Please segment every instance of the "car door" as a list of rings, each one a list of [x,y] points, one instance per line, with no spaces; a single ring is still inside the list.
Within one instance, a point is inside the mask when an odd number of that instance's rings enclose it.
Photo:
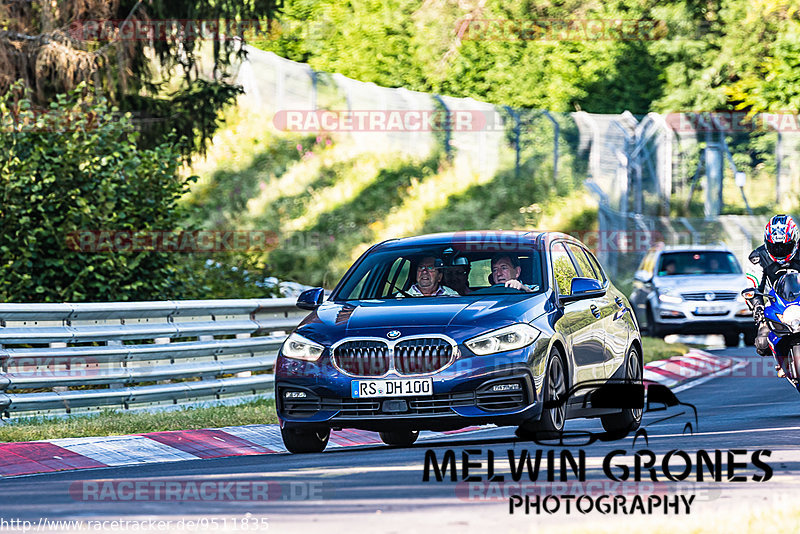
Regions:
[[[618,305],[614,300],[614,296],[607,293],[603,296],[594,298],[593,301],[595,316],[599,316],[599,327],[604,331],[603,350],[604,371],[602,377],[608,377],[610,368],[609,363],[620,349],[620,342],[622,352],[624,357],[625,345],[627,341],[627,329],[620,330],[616,324],[615,315],[618,310]],[[590,253],[581,246],[574,243],[566,243],[567,248],[570,252],[579,270],[579,275],[583,277],[598,280],[603,287],[608,288],[608,282],[595,260],[594,265],[590,258]]]
[[[630,308],[623,298],[622,294],[614,289],[609,282],[608,278],[597,260],[591,252],[584,249],[584,253],[595,271],[598,279],[608,290],[605,297],[608,306],[604,311],[605,347],[606,374],[610,377],[623,364],[627,349],[633,330],[633,320]]]
[[[647,325],[647,305],[653,290],[652,279],[655,273],[655,263],[657,251],[650,251],[643,259],[635,274],[633,282],[633,290],[630,296],[630,301],[640,325],[641,324]]]
[[[596,311],[599,305],[593,297],[565,303],[562,316],[558,322],[558,329],[565,335],[574,363],[574,384],[589,380],[603,379],[605,376],[604,333],[601,316]],[[575,264],[564,243],[559,241],[551,244],[550,250],[552,275],[559,295],[570,295],[571,280],[579,276]]]

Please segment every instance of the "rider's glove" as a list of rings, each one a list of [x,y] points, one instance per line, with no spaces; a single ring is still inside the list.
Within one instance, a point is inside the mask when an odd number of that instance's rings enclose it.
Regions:
[[[754,309],[754,319],[756,323],[760,323],[764,321],[764,307],[761,305],[757,305]]]

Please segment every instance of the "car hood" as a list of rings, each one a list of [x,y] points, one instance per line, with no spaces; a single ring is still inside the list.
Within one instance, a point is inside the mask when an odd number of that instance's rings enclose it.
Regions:
[[[402,336],[426,333],[440,333],[460,331],[470,334],[474,331],[483,331],[519,322],[529,322],[545,312],[547,298],[544,293],[525,298],[515,295],[497,295],[481,297],[438,297],[431,299],[409,299],[336,302],[326,302],[304,320],[298,328],[298,332],[308,336],[319,342],[330,343],[347,336],[372,336],[385,337],[390,330],[400,330]]]
[[[717,274],[711,275],[706,274],[704,275],[683,275],[665,276],[657,277],[654,281],[654,285],[659,289],[674,289],[677,293],[708,291],[731,291],[738,292],[748,287],[746,276],[743,274],[725,274],[721,275]]]

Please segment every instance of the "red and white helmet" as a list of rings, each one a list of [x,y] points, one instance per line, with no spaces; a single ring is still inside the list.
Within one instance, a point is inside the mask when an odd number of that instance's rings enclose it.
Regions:
[[[797,252],[800,239],[800,233],[796,224],[792,217],[788,215],[783,214],[774,216],[765,227],[765,235],[764,240],[767,251],[773,260],[780,263],[788,263],[794,257]]]

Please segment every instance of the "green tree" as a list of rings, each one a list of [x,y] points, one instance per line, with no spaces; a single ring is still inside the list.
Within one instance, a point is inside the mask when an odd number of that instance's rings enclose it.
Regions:
[[[143,134],[138,140],[143,147],[155,147],[174,132],[181,141],[178,146],[185,157],[196,151],[202,151],[219,125],[219,110],[235,100],[241,89],[230,83],[229,68],[233,59],[245,57],[244,44],[249,37],[267,31],[271,19],[277,11],[280,0],[58,0],[7,0],[0,3],[0,95],[16,80],[23,80],[37,105],[45,105],[58,94],[67,92],[85,81],[122,110],[133,112]],[[217,21],[210,25],[201,21]]]
[[[177,229],[182,218],[176,202],[186,189],[188,180],[177,177],[181,158],[173,145],[161,144],[149,149],[137,149],[135,132],[129,116],[116,113],[105,99],[82,93],[83,85],[68,95],[58,95],[45,114],[37,112],[29,94],[17,84],[0,99],[0,117],[4,118],[0,134],[0,286],[0,300],[19,302],[92,301],[167,299],[181,296],[188,290],[182,282],[187,274],[177,255],[165,252],[120,252],[88,253],[80,248],[93,238],[84,231],[144,231]]]

